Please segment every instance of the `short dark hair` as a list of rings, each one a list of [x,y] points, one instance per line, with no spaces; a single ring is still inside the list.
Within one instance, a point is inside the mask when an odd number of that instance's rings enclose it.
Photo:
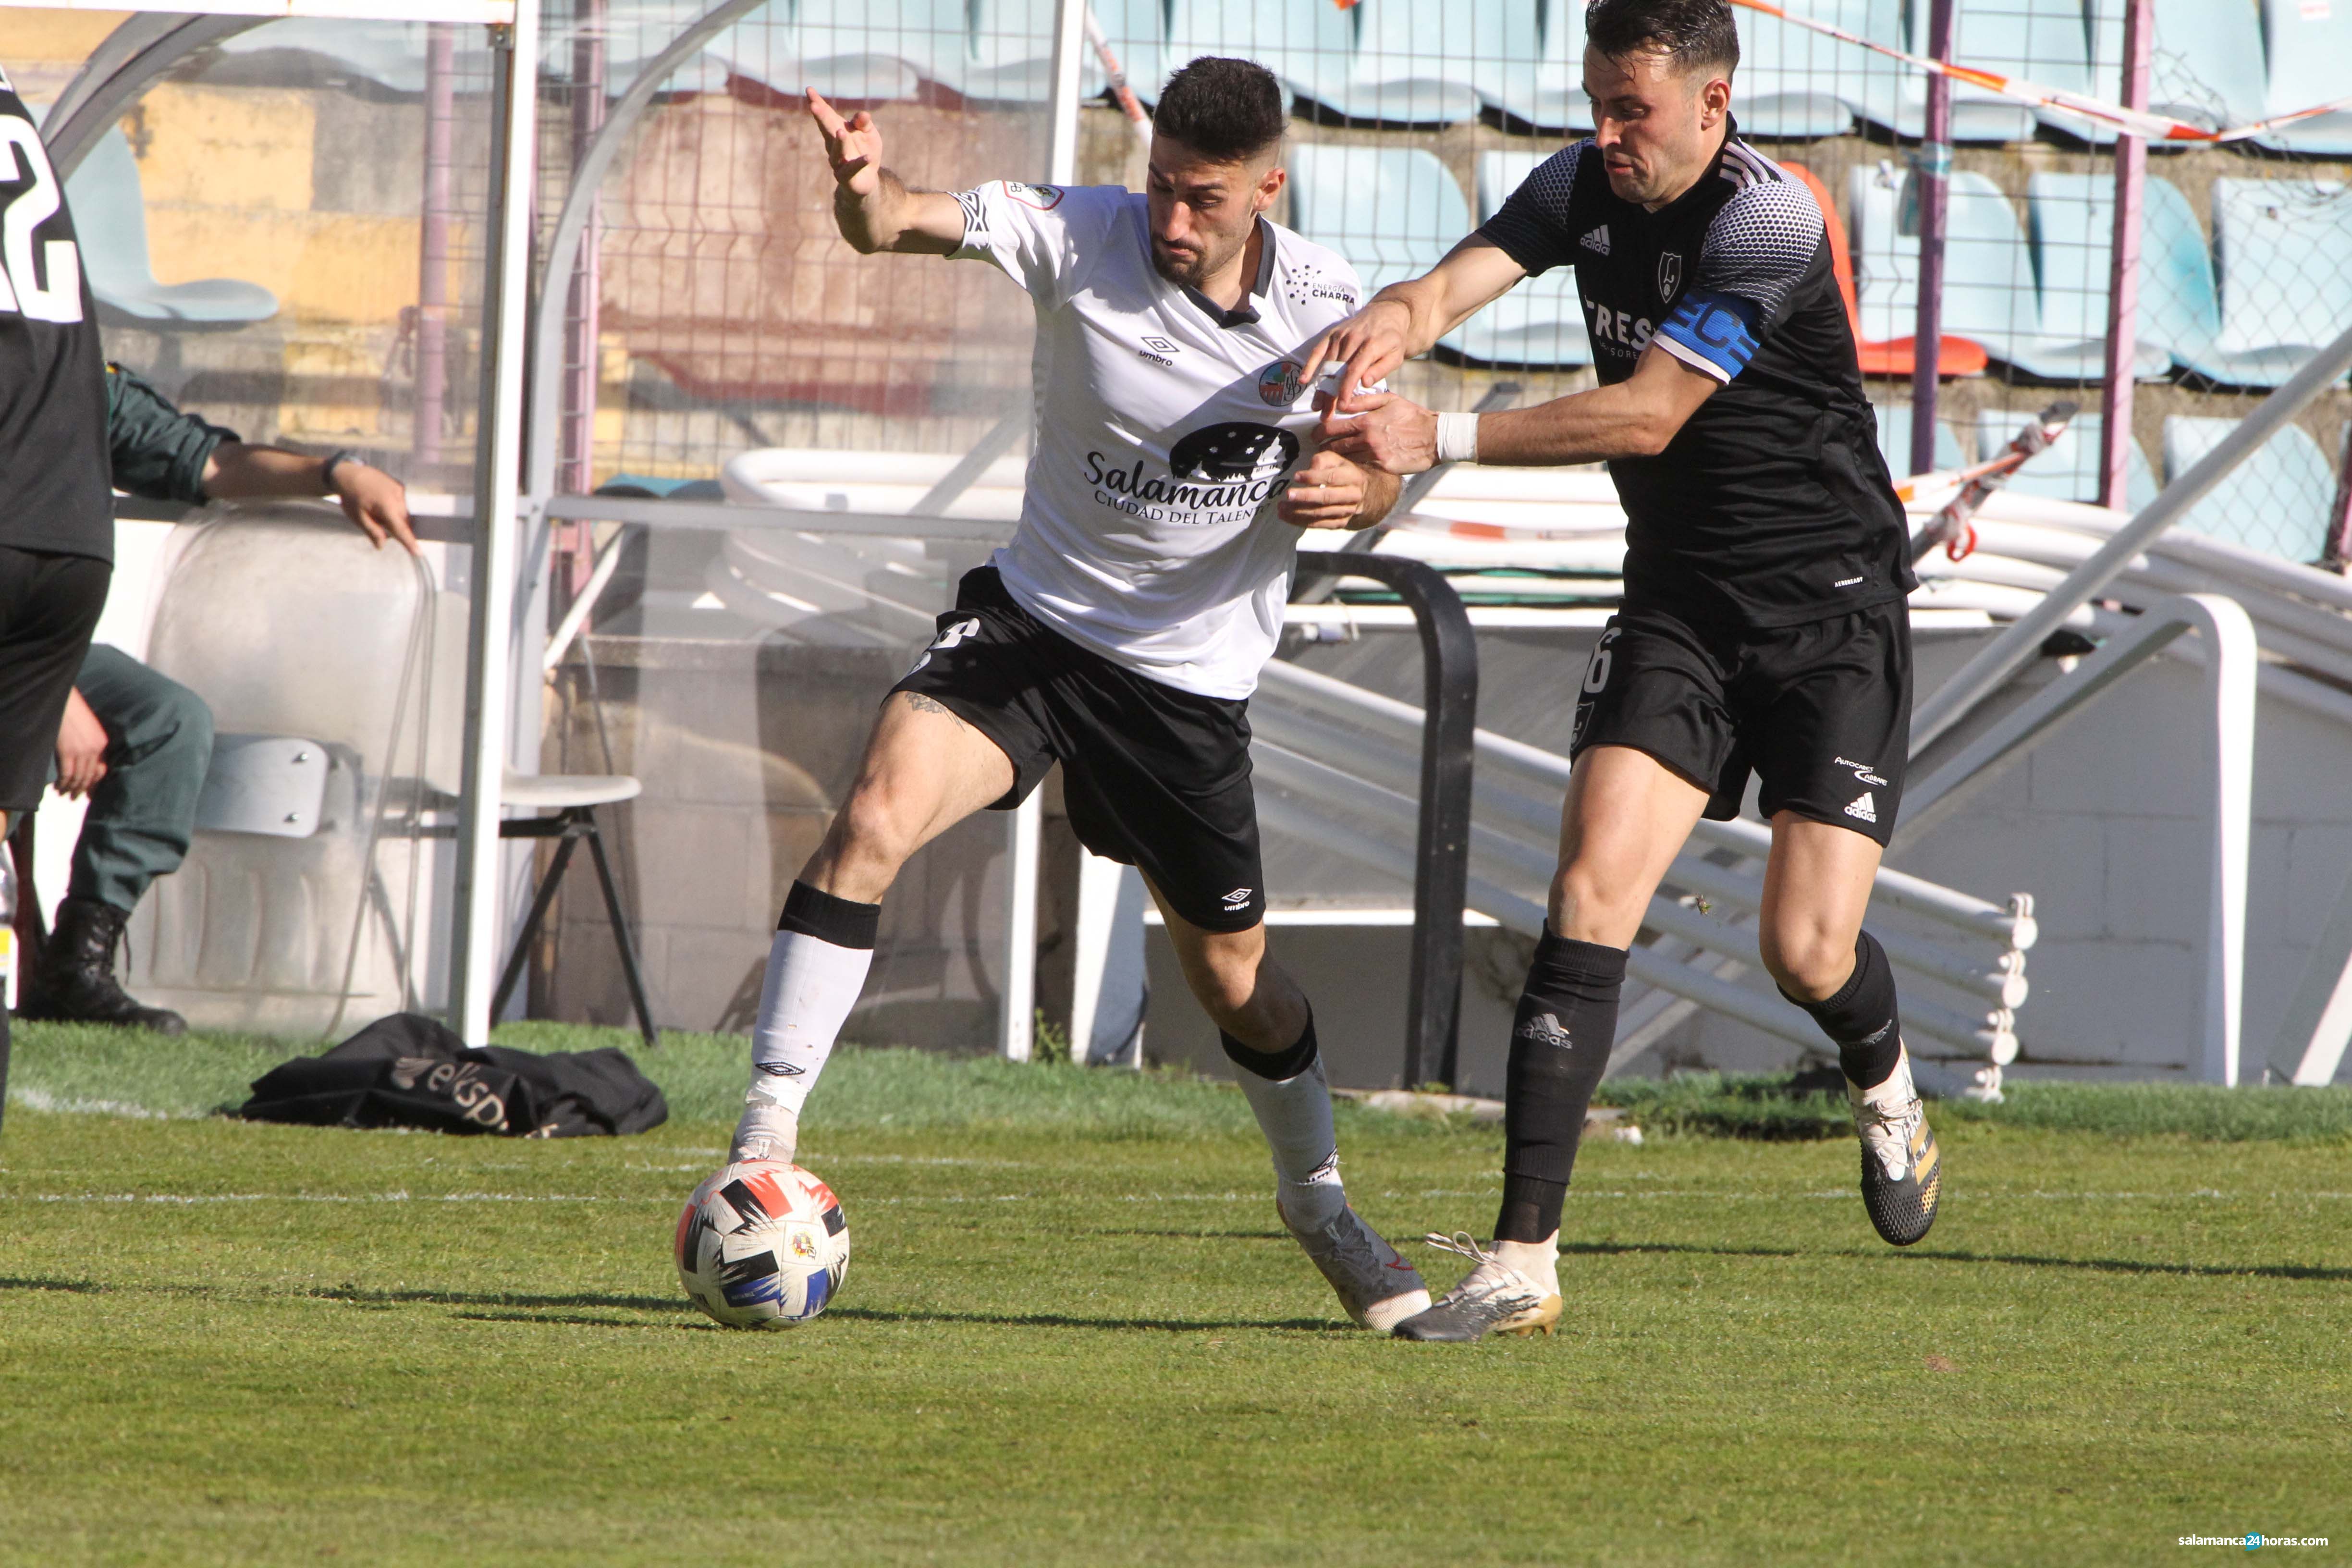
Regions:
[[[1651,51],[1664,54],[1676,73],[1719,69],[1728,78],[1739,62],[1739,45],[1732,13],[1727,0],[1591,0],[1585,12],[1588,45],[1612,59]]]
[[[1263,153],[1279,144],[1287,124],[1287,97],[1278,79],[1264,66],[1247,59],[1201,56],[1173,73],[1163,89],[1154,117],[1154,132],[1175,140],[1203,157],[1218,163],[1238,163]]]

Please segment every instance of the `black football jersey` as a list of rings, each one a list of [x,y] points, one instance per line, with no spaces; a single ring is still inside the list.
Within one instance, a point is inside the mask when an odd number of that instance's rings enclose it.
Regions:
[[[113,518],[108,438],[108,404],[98,322],[63,193],[37,128],[4,72],[0,72],[0,545],[112,560]]]
[[[1625,599],[1759,627],[1801,624],[1898,599],[1916,585],[1908,566],[1907,525],[1882,455],[1831,258],[1823,216],[1808,190],[1738,138],[1735,126],[1706,175],[1658,212],[1616,196],[1591,140],[1570,145],[1536,168],[1480,232],[1531,274],[1573,264],[1601,382],[1622,382],[1652,343],[1722,383],[1658,456],[1614,459],[1608,465],[1629,517]]]

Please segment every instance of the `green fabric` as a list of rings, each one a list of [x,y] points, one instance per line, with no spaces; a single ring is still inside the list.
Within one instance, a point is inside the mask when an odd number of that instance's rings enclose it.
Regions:
[[[143,378],[118,364],[107,364],[109,430],[114,486],[135,496],[203,505],[210,500],[202,484],[205,466],[220,444],[242,439],[236,433],[181,411]]]
[[[108,731],[107,774],[93,792],[72,859],[68,895],[97,900],[128,913],[154,879],[178,868],[190,846],[198,799],[209,766],[214,735],[212,714],[198,695],[110,646],[90,646],[75,684]]]

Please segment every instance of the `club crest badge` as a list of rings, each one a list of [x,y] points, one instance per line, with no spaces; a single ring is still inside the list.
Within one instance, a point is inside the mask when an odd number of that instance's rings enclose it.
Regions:
[[[1657,279],[1659,294],[1662,300],[1671,302],[1682,279],[1683,258],[1678,253],[1664,252],[1660,255]]]
[[[1257,376],[1256,389],[1261,400],[1269,406],[1286,407],[1295,403],[1304,389],[1303,363],[1285,358],[1267,365]]]

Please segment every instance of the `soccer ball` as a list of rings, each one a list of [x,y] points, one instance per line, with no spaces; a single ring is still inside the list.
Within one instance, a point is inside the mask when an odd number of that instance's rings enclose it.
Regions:
[[[813,1319],[831,1302],[845,1274],[851,1250],[846,1224],[839,1201],[822,1180],[795,1165],[768,1160],[732,1163],[703,1182],[691,1195],[677,1223],[674,1256],[685,1292],[701,1310],[723,1326],[785,1330]]]

